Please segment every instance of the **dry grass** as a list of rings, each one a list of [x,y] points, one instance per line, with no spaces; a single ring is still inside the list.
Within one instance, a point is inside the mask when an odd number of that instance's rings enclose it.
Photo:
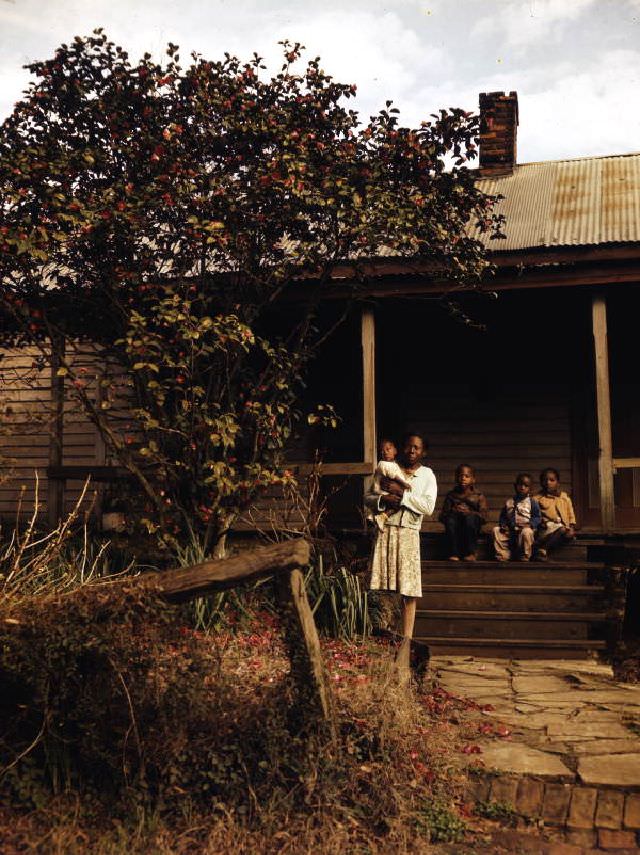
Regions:
[[[81,712],[96,721],[91,742],[103,771],[93,776],[84,741],[75,745],[77,770],[55,794],[46,788],[46,776],[39,776],[31,791],[29,808],[14,785],[8,789],[14,806],[0,815],[0,849],[4,855],[26,851],[69,854],[152,853],[159,855],[234,853],[411,853],[429,852],[429,835],[444,839],[458,832],[462,777],[454,766],[465,736],[449,721],[452,707],[431,692],[397,686],[391,667],[392,650],[381,644],[354,645],[335,641],[325,642],[326,663],[335,693],[339,735],[336,743],[290,720],[288,664],[280,646],[278,626],[269,615],[260,615],[250,629],[205,636],[180,627],[171,619],[154,639],[145,636],[148,657],[132,664],[147,669],[142,689],[121,657],[142,641],[143,623],[134,623],[121,651],[115,638],[109,658],[117,666],[111,680],[114,694],[119,683],[127,686],[109,712],[114,734],[103,734],[99,711],[88,710],[85,696]],[[30,751],[30,775],[45,760],[39,744]],[[108,754],[120,751],[121,778]],[[110,781],[101,780],[106,768]]]
[[[337,738],[332,739],[297,713],[276,618],[264,612],[249,625],[227,624],[225,630],[205,635],[184,627],[184,611],[171,609],[129,577],[112,586],[101,581],[103,552],[93,553],[86,539],[74,549],[71,537],[80,505],[69,520],[39,541],[33,519],[20,527],[0,550],[0,803],[0,851],[5,855],[20,852],[111,855],[152,855],[292,853],[419,853],[432,851],[430,841],[461,837],[462,779],[455,762],[469,736],[453,719],[464,703],[426,686],[398,687],[392,666],[393,652],[387,644],[324,641],[324,651],[335,700]]]

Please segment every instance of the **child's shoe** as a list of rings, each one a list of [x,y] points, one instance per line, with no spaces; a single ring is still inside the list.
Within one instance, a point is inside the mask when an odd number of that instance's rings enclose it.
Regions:
[[[469,554],[463,558],[464,561],[468,561],[475,562],[477,559],[475,554]]]
[[[543,548],[539,548],[536,553],[535,560],[539,562],[547,562],[547,550]]]

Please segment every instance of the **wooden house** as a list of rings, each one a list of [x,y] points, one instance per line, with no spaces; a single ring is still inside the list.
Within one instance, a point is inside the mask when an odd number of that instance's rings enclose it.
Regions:
[[[409,428],[425,434],[430,444],[428,460],[439,480],[441,497],[452,484],[457,463],[472,464],[490,505],[489,530],[519,471],[531,472],[535,483],[542,468],[553,465],[560,471],[562,487],[572,494],[580,526],[580,543],[565,552],[560,566],[451,565],[438,562],[436,513],[425,524],[425,594],[418,613],[417,635],[442,650],[467,654],[480,649],[493,655],[576,656],[603,646],[621,631],[624,591],[624,568],[636,562],[640,540],[640,351],[635,343],[636,301],[640,296],[640,154],[517,164],[518,111],[516,93],[481,94],[480,187],[503,197],[498,210],[506,216],[506,238],[486,245],[496,271],[478,291],[451,293],[416,262],[383,257],[370,264],[370,286],[360,318],[360,348],[355,349],[356,329],[346,330],[325,356],[317,383],[336,388],[352,403],[332,448],[328,441],[323,472],[332,478],[361,478],[371,475],[379,436],[398,436]],[[353,488],[334,519],[335,526],[355,525]],[[627,622],[638,621],[633,608],[628,611]]]
[[[481,94],[481,138],[478,182],[485,191],[503,196],[498,209],[506,216],[505,239],[487,243],[495,271],[478,290],[453,292],[417,261],[384,256],[369,262],[366,294],[317,362],[312,386],[317,397],[334,401],[343,418],[340,429],[325,442],[323,475],[349,483],[332,512],[336,527],[357,529],[362,485],[375,466],[377,439],[382,434],[398,435],[409,427],[424,433],[430,441],[429,461],[444,493],[452,483],[454,467],[461,461],[475,466],[479,487],[488,495],[492,522],[520,470],[536,476],[545,465],[559,468],[563,487],[572,494],[584,539],[582,557],[588,543],[632,548],[640,539],[640,351],[636,342],[635,300],[640,296],[640,153],[518,164],[517,158],[518,101],[515,93]],[[13,458],[18,478],[0,484],[0,516],[13,514],[20,480],[32,488],[34,466],[41,474],[41,497],[52,518],[71,503],[86,472],[108,479],[110,462],[91,425],[56,406],[56,371],[24,351],[5,355],[0,367],[5,385],[12,383],[13,428],[0,437],[0,450]],[[604,613],[595,588],[584,602],[566,593],[567,608],[587,616],[570,629],[585,642],[592,629],[587,615]],[[26,418],[31,406],[51,396],[54,434]],[[336,305],[346,298],[352,270],[345,264],[329,295]],[[565,589],[586,587],[588,569],[576,570],[576,585],[569,584],[565,566]],[[435,513],[425,524],[426,533],[440,530]]]
[[[377,436],[397,435],[409,427],[423,432],[430,441],[429,459],[443,489],[452,482],[455,465],[465,461],[475,466],[479,485],[487,493],[494,519],[518,471],[529,470],[535,478],[545,465],[560,469],[563,488],[572,493],[583,533],[629,535],[640,533],[640,355],[634,344],[635,301],[640,294],[640,154],[518,164],[516,160],[517,94],[491,93],[481,95],[482,129],[478,180],[483,190],[503,197],[497,209],[506,216],[506,239],[486,242],[496,272],[478,290],[454,292],[407,259],[381,258],[370,264],[370,283],[360,320],[360,348],[355,347],[355,324],[327,347],[316,382],[352,402],[339,435],[349,433],[351,442],[329,442],[324,470],[327,475],[368,475],[374,466]],[[361,457],[345,458],[349,448]]]

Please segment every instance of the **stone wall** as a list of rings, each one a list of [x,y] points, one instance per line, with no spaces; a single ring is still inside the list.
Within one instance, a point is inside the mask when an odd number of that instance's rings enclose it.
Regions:
[[[562,832],[565,842],[584,849],[598,848],[604,850],[637,852],[640,845],[640,793],[611,788],[599,788],[564,782],[545,781],[531,777],[502,775],[496,777],[480,773],[469,780],[468,796],[472,802],[492,803],[512,808],[516,816],[529,823]]]

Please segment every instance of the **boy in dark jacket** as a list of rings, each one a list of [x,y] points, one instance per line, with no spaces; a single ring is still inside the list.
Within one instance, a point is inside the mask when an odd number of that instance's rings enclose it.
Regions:
[[[448,542],[449,560],[460,560],[475,561],[478,535],[486,517],[487,507],[486,497],[475,489],[475,471],[469,464],[460,464],[455,471],[456,487],[446,495],[439,519],[445,526]]]
[[[493,535],[495,553],[498,561],[506,561],[513,558],[529,562],[531,558],[535,534],[541,522],[541,513],[539,503],[530,496],[531,486],[531,476],[527,473],[519,473],[516,478],[514,485],[515,495],[507,500],[501,511],[499,519],[499,525],[494,528]]]

